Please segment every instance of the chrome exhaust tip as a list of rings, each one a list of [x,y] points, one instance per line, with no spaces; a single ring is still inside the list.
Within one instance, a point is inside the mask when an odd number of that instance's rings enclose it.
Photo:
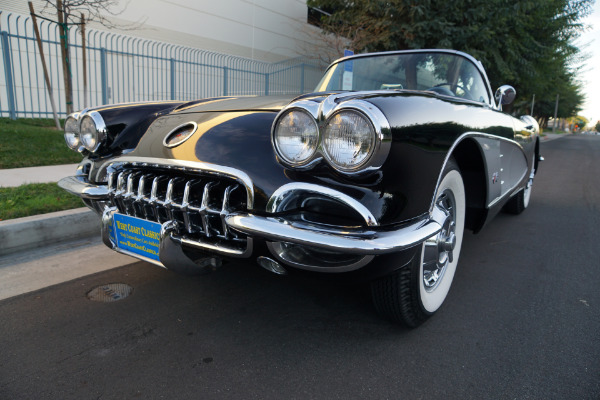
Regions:
[[[257,263],[262,267],[268,271],[272,272],[278,275],[285,275],[287,274],[287,270],[278,262],[270,258],[261,256],[257,258]]]

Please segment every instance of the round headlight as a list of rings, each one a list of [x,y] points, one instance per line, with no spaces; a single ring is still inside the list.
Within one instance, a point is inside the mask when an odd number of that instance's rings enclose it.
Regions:
[[[102,117],[97,113],[92,113],[84,116],[80,123],[80,139],[83,146],[90,152],[95,152],[103,143],[106,137],[106,129]]]
[[[278,121],[274,130],[274,143],[277,152],[282,159],[288,163],[294,165],[302,165],[310,160],[317,150],[319,138],[318,128],[315,119],[306,112],[296,109],[292,109],[284,114]]]
[[[360,112],[347,110],[343,110],[332,116],[327,122],[323,136],[323,149],[326,156],[330,163],[336,168],[345,172],[350,172],[358,169],[369,160],[376,144],[376,136],[375,131],[370,121]]]
[[[74,117],[70,116],[65,120],[64,135],[67,146],[73,150],[78,151],[81,145],[79,136],[78,127],[78,122]]]

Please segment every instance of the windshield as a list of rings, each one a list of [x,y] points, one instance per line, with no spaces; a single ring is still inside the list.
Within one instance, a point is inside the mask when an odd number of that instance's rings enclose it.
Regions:
[[[482,75],[473,63],[468,59],[460,55],[444,53],[410,53],[400,54],[396,53],[361,57],[341,62],[334,65],[329,69],[317,87],[316,91],[327,91],[346,90],[357,91],[391,89],[404,89],[424,91],[431,91],[441,94],[480,102],[489,103],[489,97]]]

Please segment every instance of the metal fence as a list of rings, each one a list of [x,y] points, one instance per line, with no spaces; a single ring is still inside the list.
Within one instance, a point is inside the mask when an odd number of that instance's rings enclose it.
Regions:
[[[269,63],[182,46],[95,30],[86,30],[86,42],[88,89],[87,98],[84,102],[81,32],[78,26],[69,29],[70,57],[72,62],[73,104],[75,111],[84,108],[84,103],[89,106],[136,101],[175,100],[187,100],[226,95],[254,95],[299,94],[312,90],[319,81],[325,66],[313,60],[298,58],[278,63]],[[22,117],[47,118],[53,115],[44,81],[43,71],[31,17],[0,11],[0,39],[2,59],[0,66],[0,117]],[[58,28],[57,24],[43,20],[37,20],[54,95],[60,117],[66,116],[65,96]]]

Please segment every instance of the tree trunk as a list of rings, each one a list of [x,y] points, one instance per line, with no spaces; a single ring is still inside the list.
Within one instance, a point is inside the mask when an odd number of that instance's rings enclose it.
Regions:
[[[64,12],[65,11],[61,0],[57,0],[57,13],[59,25],[60,43],[62,60],[64,84],[65,95],[67,115],[73,113],[73,95],[72,84],[71,63],[69,55],[68,27]]]

